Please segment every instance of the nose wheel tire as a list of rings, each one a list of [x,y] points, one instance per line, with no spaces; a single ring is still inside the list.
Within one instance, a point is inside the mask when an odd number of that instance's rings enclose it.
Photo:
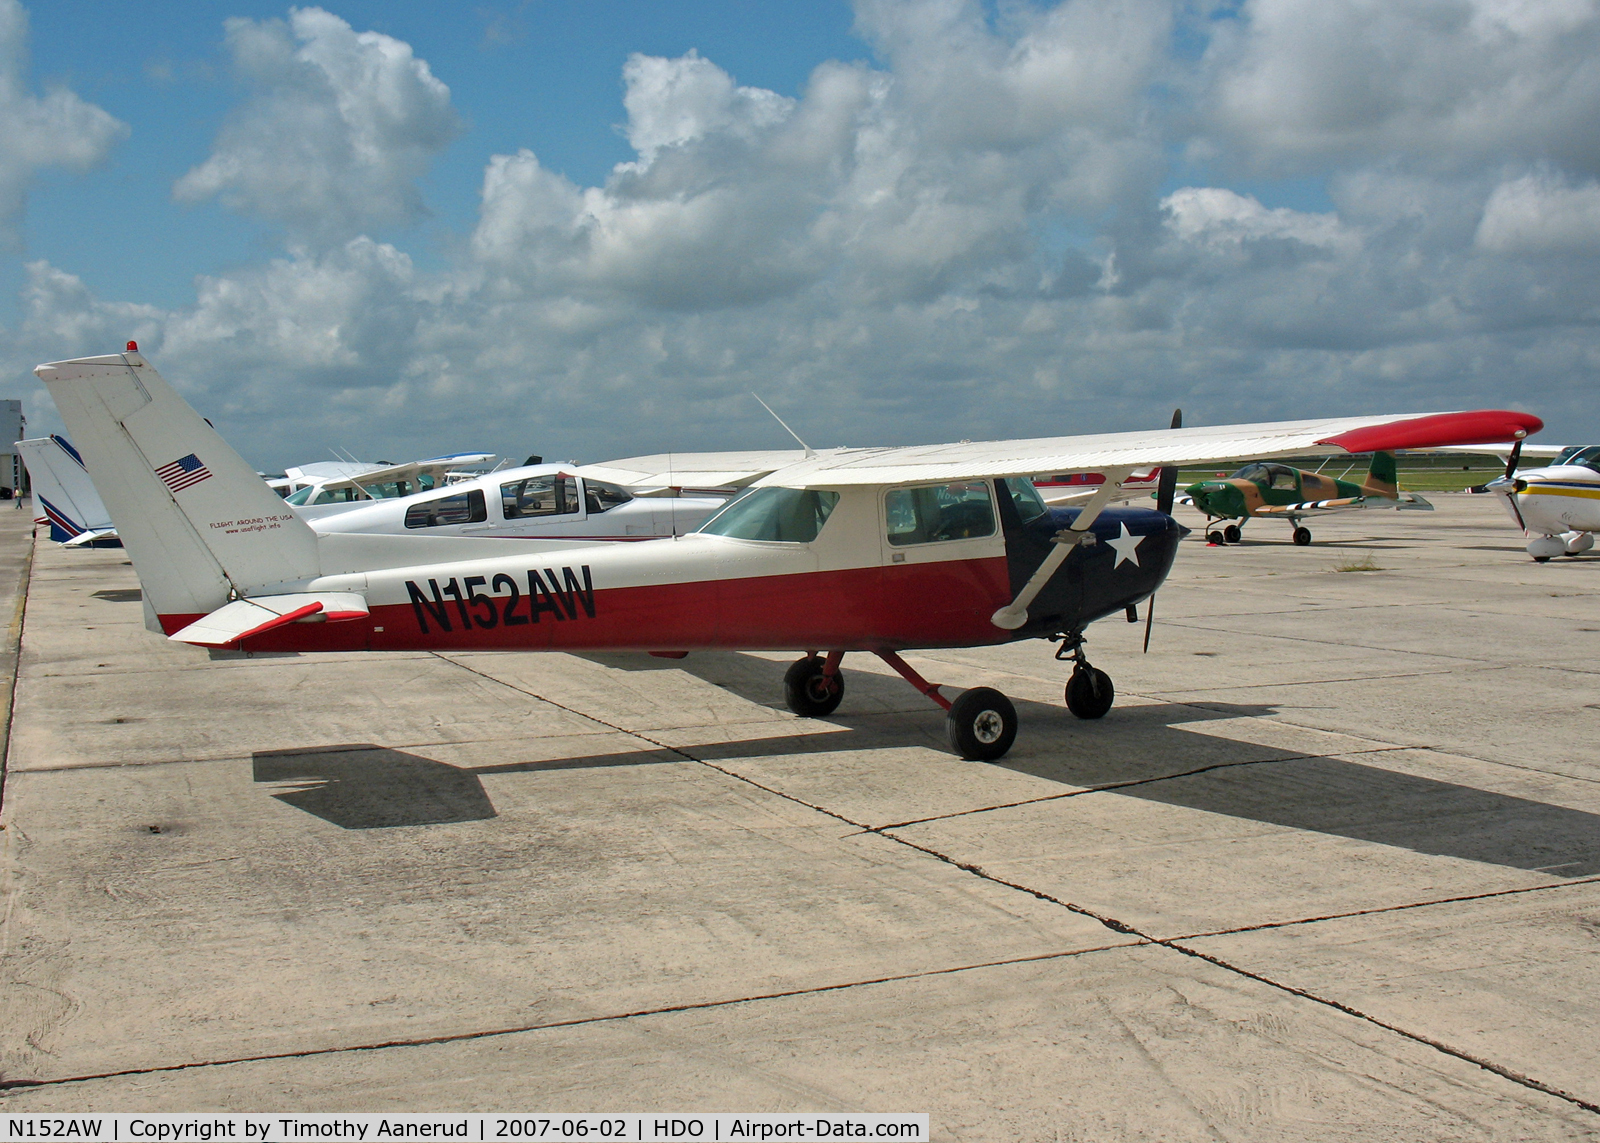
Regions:
[[[1068,710],[1081,719],[1097,719],[1103,717],[1112,708],[1115,693],[1112,681],[1106,673],[1093,667],[1085,667],[1074,670],[1065,688],[1065,699]]]
[[[951,748],[964,760],[989,761],[1002,757],[1012,746],[1017,731],[1018,721],[1014,706],[1006,696],[991,688],[981,687],[964,691],[952,702],[947,715],[947,732]]]
[[[844,691],[843,675],[836,671],[830,678],[824,672],[824,660],[813,655],[796,661],[786,671],[784,685],[786,702],[791,711],[803,717],[823,717],[831,713],[840,705]]]
[[[1292,537],[1293,543],[1298,546],[1306,546],[1310,545],[1312,538],[1310,530],[1303,526],[1295,527]]]
[[[1229,525],[1223,529],[1223,537],[1227,544],[1236,544],[1240,542],[1242,538],[1242,533],[1240,528],[1236,525]]]

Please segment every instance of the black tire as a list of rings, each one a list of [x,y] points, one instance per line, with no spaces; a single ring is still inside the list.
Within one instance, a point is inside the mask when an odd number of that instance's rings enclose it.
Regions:
[[[1114,703],[1115,691],[1111,678],[1104,671],[1091,667],[1080,667],[1075,669],[1065,688],[1066,705],[1073,714],[1082,719],[1098,719],[1108,713]]]
[[[1242,533],[1240,528],[1236,525],[1229,525],[1223,529],[1223,537],[1228,544],[1236,544],[1240,542],[1242,538]]]
[[[1220,546],[1226,543],[1223,531],[1212,531],[1207,533],[1207,543]]]
[[[1534,556],[1533,558],[1535,562],[1544,563],[1550,561],[1551,557],[1547,556]]]
[[[1312,541],[1311,531],[1303,526],[1295,527],[1292,537],[1294,544],[1298,546],[1308,546]]]
[[[964,760],[991,761],[1002,757],[1012,746],[1019,725],[1014,706],[1004,694],[991,688],[979,687],[962,692],[953,702],[947,714],[947,733],[951,748]]]
[[[786,671],[784,685],[786,702],[791,711],[803,717],[823,717],[833,712],[841,703],[844,691],[844,681],[841,673],[836,671],[830,680],[823,672],[824,661],[819,657],[809,656],[796,661]]]

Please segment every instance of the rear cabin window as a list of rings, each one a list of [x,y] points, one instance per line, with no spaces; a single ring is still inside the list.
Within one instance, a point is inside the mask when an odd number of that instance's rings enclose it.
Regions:
[[[572,477],[558,474],[531,477],[500,486],[503,517],[507,519],[531,518],[576,513],[579,509],[577,482]]]
[[[698,529],[702,533],[751,540],[806,543],[814,541],[839,499],[837,492],[819,490],[764,487],[748,490],[732,500]]]
[[[964,481],[923,487],[890,490],[885,497],[888,542],[894,547],[988,536],[995,532],[995,520],[990,487],[986,481]]]
[[[632,495],[619,486],[604,482],[586,479],[584,483],[586,508],[590,515],[598,514],[626,503],[633,499]]]
[[[484,522],[487,518],[486,501],[483,490],[473,489],[462,493],[434,498],[408,507],[405,518],[405,526],[411,529]]]
[[[430,476],[424,475],[412,480],[400,480],[378,483],[364,484],[363,487],[374,499],[397,498],[405,497],[432,489],[434,482]]]

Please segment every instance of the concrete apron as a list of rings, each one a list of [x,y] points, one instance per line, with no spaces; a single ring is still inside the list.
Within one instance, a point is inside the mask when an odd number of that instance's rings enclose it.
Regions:
[[[1090,651],[1118,682],[1118,707],[1102,722],[1080,723],[1061,708],[1062,671],[1045,644],[914,656],[920,671],[951,686],[997,685],[1018,701],[1023,733],[1001,765],[961,763],[944,750],[940,712],[865,656],[848,657],[846,702],[828,720],[798,720],[780,707],[784,656],[316,655],[220,661],[142,631],[136,581],[120,552],[39,548],[29,588],[4,808],[4,971],[0,975],[0,1111],[91,1109],[928,1110],[936,1138],[1570,1139],[1600,1132],[1600,971],[1600,762],[1592,726],[1600,557],[1534,566],[1484,498],[1441,496],[1435,514],[1354,514],[1317,526],[1318,544],[1300,549],[1257,521],[1236,548],[1187,542],[1158,605],[1152,654],[1138,655],[1143,625],[1098,624]],[[0,518],[0,575],[28,547]]]

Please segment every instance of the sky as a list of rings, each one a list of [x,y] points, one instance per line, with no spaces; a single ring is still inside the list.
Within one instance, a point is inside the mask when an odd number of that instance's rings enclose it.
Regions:
[[[1529,409],[1547,420],[1544,442],[1600,441],[1600,0],[1073,0],[1050,2],[637,0],[343,3],[293,8],[255,1],[0,0],[0,396],[23,398],[32,433],[61,427],[33,364],[118,350],[129,339],[254,465],[270,471],[343,452],[391,462],[464,449],[592,461],[670,450],[786,447],[790,440],[750,394],[758,393],[813,446],[925,443],[1163,427],[1177,405],[1191,424],[1482,407]]]

